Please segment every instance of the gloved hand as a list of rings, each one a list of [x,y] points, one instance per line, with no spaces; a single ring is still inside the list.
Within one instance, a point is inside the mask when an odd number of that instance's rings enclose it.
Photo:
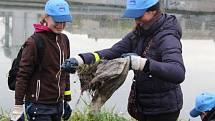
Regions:
[[[125,58],[131,56],[131,55],[138,56],[136,53],[125,53],[120,56],[123,58]]]
[[[76,56],[65,60],[63,64],[61,65],[61,69],[67,72],[72,73],[72,74],[76,72],[76,70],[77,66],[78,66],[84,63],[81,57],[80,56]]]
[[[17,121],[21,119],[19,118],[21,118],[24,111],[23,106],[24,105],[14,105],[13,110],[11,117],[11,121]]]
[[[122,57],[125,57],[130,59],[130,66],[132,70],[137,70],[142,71],[143,70],[147,60],[146,58],[141,58],[143,57],[139,56],[135,53],[125,53],[127,54],[123,54]]]
[[[62,115],[63,120],[68,120],[70,118],[72,111],[71,107],[70,106],[66,100],[64,103],[64,112],[63,117]]]

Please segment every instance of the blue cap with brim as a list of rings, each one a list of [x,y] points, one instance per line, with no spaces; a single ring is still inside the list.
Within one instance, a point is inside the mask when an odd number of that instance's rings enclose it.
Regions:
[[[190,115],[190,116],[195,117],[199,116],[201,113],[202,112],[204,112],[212,110],[215,106],[215,94],[210,93],[206,92],[203,93],[196,97],[196,100],[194,109],[191,110]]]
[[[124,13],[123,17],[132,18],[138,18],[142,16],[143,16],[147,9],[151,7],[160,1],[158,0],[127,0],[126,7],[126,9]]]
[[[191,109],[190,116],[195,117],[199,116],[201,113],[202,112],[195,110],[197,109],[193,109],[192,111]]]
[[[55,22],[71,22],[72,21],[72,17],[69,15],[60,15],[58,16],[50,15]]]
[[[140,10],[136,9],[128,9],[126,10],[125,11],[123,17],[128,18],[139,18],[140,17],[145,13],[146,9],[138,9]]]
[[[50,16],[52,17],[55,22],[70,22],[72,21],[72,17],[70,11],[70,9],[68,3],[64,0],[48,0],[45,6],[45,13]]]

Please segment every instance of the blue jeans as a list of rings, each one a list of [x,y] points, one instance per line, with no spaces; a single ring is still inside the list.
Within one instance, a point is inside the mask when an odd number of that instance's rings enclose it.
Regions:
[[[36,103],[26,102],[25,105],[25,109],[27,117],[29,121],[61,121],[61,117],[63,112],[63,102],[61,102],[54,104],[40,104]]]

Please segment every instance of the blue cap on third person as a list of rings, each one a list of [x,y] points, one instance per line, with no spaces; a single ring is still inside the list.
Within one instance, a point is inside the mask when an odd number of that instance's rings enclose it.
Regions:
[[[46,14],[52,17],[55,22],[71,22],[72,20],[72,16],[71,16],[69,7],[68,3],[64,0],[51,0],[47,1],[47,2],[45,6],[45,10]]]
[[[202,93],[196,97],[196,100],[194,109],[191,110],[190,114],[192,117],[196,117],[200,115],[201,112],[204,112],[209,111],[215,107],[215,94],[207,92],[203,92],[205,93]]]
[[[127,0],[126,9],[124,13],[123,17],[130,18],[137,18],[143,16],[146,10],[154,5],[160,1],[158,0]]]

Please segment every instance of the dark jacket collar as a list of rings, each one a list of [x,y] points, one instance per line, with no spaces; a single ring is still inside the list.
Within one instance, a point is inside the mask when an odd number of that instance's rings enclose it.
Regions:
[[[161,13],[160,11],[158,12],[157,13],[149,23],[145,24],[138,24],[135,30],[135,33],[139,36],[147,36],[152,35],[155,31],[159,29],[159,28],[164,22],[164,17],[163,13]]]

